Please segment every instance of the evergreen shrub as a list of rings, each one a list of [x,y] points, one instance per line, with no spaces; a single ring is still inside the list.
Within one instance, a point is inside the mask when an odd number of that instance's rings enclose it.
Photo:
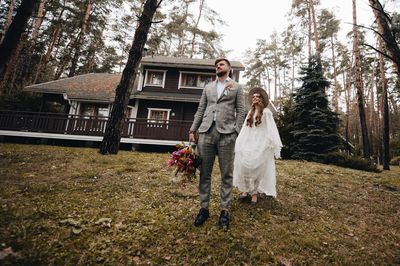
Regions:
[[[338,152],[333,152],[331,153],[325,154],[324,158],[322,162],[327,164],[331,164],[343,167],[348,168],[366,171],[371,172],[379,172],[380,170],[370,161],[364,158],[359,157],[355,156],[350,156],[344,153]]]

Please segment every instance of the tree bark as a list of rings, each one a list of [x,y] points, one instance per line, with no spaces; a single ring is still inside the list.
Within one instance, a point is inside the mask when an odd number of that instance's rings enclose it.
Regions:
[[[93,7],[93,3],[92,0],[88,0],[87,3],[86,7],[85,14],[82,20],[82,24],[80,32],[74,46],[74,54],[73,58],[71,62],[70,73],[69,71],[68,77],[72,77],[74,76],[76,71],[79,58],[81,54],[81,48],[83,43],[87,28],[90,15]]]
[[[27,23],[32,14],[36,4],[39,0],[23,0],[17,10],[17,12],[9,28],[4,37],[3,41],[0,45],[0,80],[4,80],[3,78],[9,63],[21,40],[21,37],[27,27]],[[3,88],[0,88],[0,95],[4,90],[4,85]]]
[[[199,10],[199,14],[194,28],[193,35],[191,43],[191,47],[190,58],[193,58],[195,42],[196,38],[196,32],[198,28],[199,23],[201,18],[205,0],[200,0]]]
[[[338,86],[337,78],[336,59],[334,45],[334,38],[332,33],[330,40],[331,38],[331,42],[332,60],[333,73],[334,85],[333,102],[333,106],[334,108],[336,113],[339,113],[339,100],[340,94]]]
[[[32,65],[32,57],[38,37],[40,28],[42,24],[44,18],[45,8],[45,0],[39,0],[39,4],[34,21],[32,33],[31,38],[27,41],[23,51],[19,56],[17,71],[16,75],[16,79],[14,83],[17,87],[23,87],[27,84],[31,84],[34,77],[35,73],[34,69],[39,67],[39,65]]]
[[[62,9],[59,14],[57,19],[52,23],[54,26],[49,42],[49,44],[47,48],[47,50],[44,56],[42,55],[40,59],[39,65],[36,72],[33,82],[33,84],[37,84],[36,83],[41,77],[46,70],[48,62],[49,62],[52,52],[55,46],[59,39],[59,37],[62,31],[61,28],[62,16],[65,10],[65,1]]]
[[[185,32],[187,29],[187,20],[189,11],[189,7],[190,1],[185,1],[186,6],[185,7],[185,13],[183,22],[185,25],[184,29],[181,32],[179,36],[178,45],[178,56],[183,57],[185,53]]]
[[[132,88],[137,75],[139,64],[142,58],[143,51],[152,22],[153,17],[162,0],[146,0],[142,14],[139,20],[138,26],[135,32],[134,40],[129,52],[128,60],[122,74],[121,80],[117,88],[114,102],[109,120],[108,120],[103,140],[100,146],[100,154],[117,154],[119,150],[119,146],[124,123],[126,116],[126,112]]]
[[[345,118],[345,135],[346,143],[350,142],[349,126],[350,110],[350,83],[348,80],[348,76],[350,76],[350,70],[347,70],[347,73],[345,70],[343,73],[343,82],[345,98],[346,107]],[[351,153],[351,149],[349,149],[348,152],[349,156]]]
[[[389,110],[388,99],[387,82],[385,72],[385,63],[384,58],[381,53],[379,56],[380,69],[382,88],[382,99],[383,129],[383,139],[382,137],[383,145],[383,155],[382,162],[384,170],[390,170],[389,163],[390,159],[389,140],[390,142],[389,127]],[[379,37],[379,47],[382,52],[384,48],[383,40]],[[379,26],[380,30],[383,29]]]
[[[370,144],[368,135],[368,131],[367,127],[364,103],[363,82],[362,78],[361,61],[361,57],[359,47],[359,41],[357,25],[356,6],[356,0],[352,0],[353,4],[353,51],[355,58],[355,84],[357,92],[358,106],[362,139],[363,153],[363,157],[369,159],[371,155],[370,148]]]
[[[387,20],[384,9],[381,4],[378,0],[369,0],[370,6],[371,6],[376,19],[377,24],[380,29],[379,32],[385,43],[387,50],[389,54],[388,58],[394,62],[398,80],[400,81],[400,48],[395,39],[392,32]]]
[[[45,4],[45,0],[39,0],[39,6],[36,15],[34,23],[34,26],[31,37],[31,43],[34,45],[36,43],[38,35],[39,35],[39,30],[42,24],[44,18],[44,14],[45,8],[44,9]]]
[[[308,17],[308,50],[308,57],[310,58],[312,55],[312,26],[311,9],[310,4],[308,0],[306,0],[307,5]]]
[[[2,42],[5,35],[9,27],[12,22],[12,18],[15,7],[15,0],[11,0],[8,7],[7,12],[6,19],[4,25],[3,30],[0,34],[0,43]]]
[[[309,0],[310,9],[312,18],[312,22],[314,33],[314,39],[316,48],[316,55],[319,61],[321,59],[320,50],[320,46],[319,41],[317,24],[316,19],[315,11],[314,6],[314,2],[313,0]]]

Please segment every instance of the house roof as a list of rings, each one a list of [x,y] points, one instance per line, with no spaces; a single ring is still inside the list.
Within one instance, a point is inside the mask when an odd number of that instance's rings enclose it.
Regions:
[[[145,91],[135,91],[131,96],[131,98],[139,99],[158,100],[164,100],[182,102],[199,102],[201,97],[201,95],[192,94],[178,93],[168,93]]]
[[[215,67],[214,65],[215,59],[199,59],[179,57],[159,56],[147,56],[142,58],[141,64],[144,65],[170,66],[175,66],[191,68],[197,68],[214,69]],[[243,70],[245,69],[241,62],[237,61],[230,61],[232,69],[239,70]]]
[[[115,90],[121,79],[121,74],[93,73],[89,74],[86,74],[57,80],[33,85],[25,87],[24,90],[27,91],[43,93],[62,94],[69,99],[83,99],[91,101],[100,101],[109,102],[114,100],[115,94]]]

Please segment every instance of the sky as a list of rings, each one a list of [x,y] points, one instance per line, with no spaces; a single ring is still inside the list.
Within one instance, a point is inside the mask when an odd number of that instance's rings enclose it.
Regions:
[[[268,39],[275,29],[280,34],[288,24],[286,15],[290,11],[292,0],[248,0],[244,1],[222,0],[210,0],[206,2],[208,6],[219,13],[221,18],[229,24],[225,26],[219,31],[224,35],[222,44],[223,50],[233,50],[227,56],[232,60],[239,60],[243,62],[244,53],[247,49],[255,47],[257,39]],[[352,25],[352,0],[320,0],[321,8],[326,8],[332,11],[341,22],[341,31],[338,37],[343,39],[347,32],[351,31]],[[371,26],[373,19],[373,14],[367,0],[357,0],[357,13],[358,23],[367,26]],[[400,0],[395,0],[394,6],[396,10],[400,10]]]

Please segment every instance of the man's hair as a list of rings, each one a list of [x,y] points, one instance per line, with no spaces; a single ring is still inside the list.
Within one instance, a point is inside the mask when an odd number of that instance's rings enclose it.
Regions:
[[[229,67],[231,67],[231,64],[229,60],[225,58],[217,58],[215,61],[214,65],[216,66],[219,62],[224,61],[228,64]]]

